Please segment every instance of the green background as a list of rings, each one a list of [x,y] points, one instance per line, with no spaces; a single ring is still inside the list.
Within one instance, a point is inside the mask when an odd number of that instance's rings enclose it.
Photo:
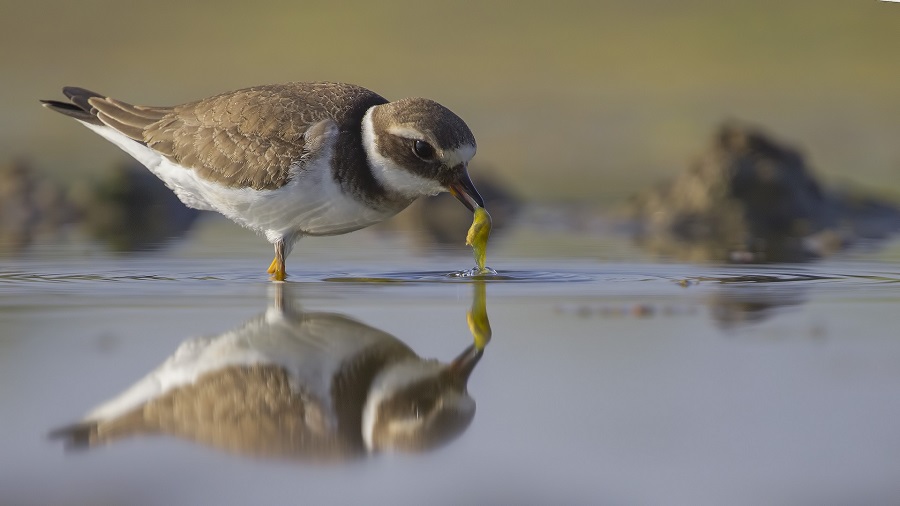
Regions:
[[[615,204],[640,188],[681,171],[704,148],[715,126],[730,118],[758,124],[778,138],[805,149],[813,166],[832,184],[852,183],[896,200],[900,195],[900,4],[875,1],[817,1],[483,2],[412,2],[393,0],[374,2],[133,2],[91,0],[87,1],[4,2],[0,19],[0,162],[25,157],[39,169],[72,180],[103,170],[126,156],[84,128],[39,107],[38,98],[59,98],[62,85],[82,86],[135,104],[164,105],[188,101],[231,89],[265,83],[312,80],[348,81],[366,86],[391,99],[416,95],[434,98],[464,117],[476,135],[480,148],[472,169],[497,175],[503,183],[534,202],[588,199],[600,205]]]

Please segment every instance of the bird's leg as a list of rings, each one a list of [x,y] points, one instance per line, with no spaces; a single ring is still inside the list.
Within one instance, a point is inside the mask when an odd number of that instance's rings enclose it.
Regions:
[[[268,272],[274,281],[284,281],[286,277],[285,258],[285,243],[283,239],[281,239],[274,243],[275,253],[275,257],[269,267]]]

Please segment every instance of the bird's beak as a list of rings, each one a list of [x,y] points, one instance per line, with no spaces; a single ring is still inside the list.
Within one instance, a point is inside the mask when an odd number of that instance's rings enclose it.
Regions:
[[[450,193],[471,211],[474,212],[475,206],[483,208],[484,202],[468,175],[467,171],[463,170],[459,178],[454,182],[447,186]]]
[[[483,354],[483,349],[479,350],[474,344],[468,347],[448,365],[448,370],[453,381],[459,388],[465,388],[470,375],[481,358]]]

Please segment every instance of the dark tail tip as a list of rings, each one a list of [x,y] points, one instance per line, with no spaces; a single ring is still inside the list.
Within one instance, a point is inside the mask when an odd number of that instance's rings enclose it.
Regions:
[[[92,423],[81,423],[59,428],[52,431],[48,434],[48,439],[61,439],[68,450],[82,450],[90,447],[96,430],[96,424]]]
[[[46,107],[57,112],[81,121],[97,125],[103,125],[96,116],[96,110],[87,102],[90,98],[103,96],[94,92],[78,87],[63,87],[63,94],[72,101],[70,102],[65,102],[53,100],[41,100],[41,103]]]

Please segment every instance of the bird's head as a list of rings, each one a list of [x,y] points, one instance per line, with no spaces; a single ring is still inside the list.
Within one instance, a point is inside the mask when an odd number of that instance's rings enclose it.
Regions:
[[[371,107],[363,119],[363,141],[373,175],[389,191],[412,199],[448,191],[473,212],[476,206],[484,208],[484,202],[471,181],[467,172],[468,163],[476,153],[476,142],[471,130],[461,118],[445,107],[431,100],[420,98],[409,98]]]

